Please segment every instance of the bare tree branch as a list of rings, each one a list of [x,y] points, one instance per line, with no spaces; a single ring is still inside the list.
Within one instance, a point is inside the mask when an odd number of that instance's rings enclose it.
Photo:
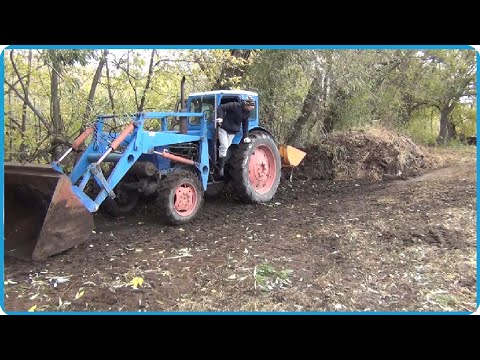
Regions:
[[[25,99],[13,85],[11,85],[5,78],[4,80],[5,84],[14,91],[19,98],[26,103],[31,110],[32,110],[42,123],[47,129],[47,130],[50,134],[51,130],[49,124],[47,120],[40,111],[33,106],[29,99]]]
[[[199,65],[203,71],[204,69],[205,71],[205,65],[203,64],[220,64],[224,63],[220,61],[202,60],[196,55],[194,55],[195,59],[196,60],[178,59],[160,59],[155,63],[154,68],[162,62],[190,63],[194,63]]]
[[[130,50],[128,53],[127,62],[127,66],[126,71],[125,69],[121,69],[123,70],[126,72],[128,81],[134,91],[135,103],[138,109],[139,104],[138,103],[138,98],[136,89],[134,85],[131,80],[132,75],[131,77],[129,70],[129,66],[130,62],[129,63],[129,58]]]
[[[10,58],[12,65],[13,68],[16,74],[21,85],[26,98],[28,99],[28,93],[26,90],[25,85],[23,82],[21,75],[20,75],[13,58],[14,51],[12,49],[10,52]]]
[[[35,72],[45,66],[43,65],[39,65],[41,66],[37,66],[32,72]],[[20,81],[20,79],[17,79],[12,85],[15,87]],[[23,75],[25,76],[21,76],[22,81],[25,78],[29,76],[27,75]]]
[[[208,73],[207,70],[208,70],[205,65],[206,61],[205,61],[202,59],[200,57],[195,51],[193,54],[195,61],[205,75],[209,74]]]
[[[38,142],[38,144],[36,148],[33,152],[30,157],[31,159],[35,159],[37,157],[46,155],[50,153],[57,145],[55,145],[50,148],[40,150],[40,148],[47,139],[49,139],[50,135],[51,134],[47,134],[42,140]]]
[[[4,116],[8,116],[6,117],[13,122],[17,128],[21,129],[22,128],[21,123],[17,120],[16,120],[9,114],[5,112],[4,111]],[[5,125],[7,126],[6,122]]]
[[[95,73],[90,89],[86,107],[83,118],[84,119],[83,123],[85,124],[90,116],[93,106],[94,99],[97,85],[101,76],[103,68],[106,62],[106,58],[108,54],[108,50],[104,50]],[[84,124],[79,131],[83,131]]]
[[[107,84],[107,88],[110,101],[113,114],[115,114],[115,109],[114,100],[111,87],[110,72],[109,73],[108,61],[106,61],[106,68]]]
[[[26,102],[24,100],[22,107],[21,133],[21,137],[22,139],[20,147],[20,151],[23,153],[25,149],[25,136],[27,120],[27,110],[28,106]],[[32,50],[30,49],[28,53],[28,66],[26,84],[24,88],[23,86],[25,97],[25,99],[28,99],[29,95],[29,90],[31,77],[32,57]]]
[[[156,50],[152,50],[152,52],[149,67],[149,71],[147,77],[146,83],[142,96],[140,103],[140,106],[136,109],[140,112],[143,111],[145,103],[146,97],[146,93],[148,90],[150,86],[151,80],[152,78],[154,65],[153,64],[154,60],[154,56],[156,52]]]

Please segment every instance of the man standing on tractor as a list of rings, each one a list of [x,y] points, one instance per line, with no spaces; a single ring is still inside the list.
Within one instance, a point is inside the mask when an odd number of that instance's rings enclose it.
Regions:
[[[227,154],[227,151],[231,144],[235,136],[240,130],[240,125],[242,125],[243,132],[242,141],[249,144],[251,140],[248,136],[248,128],[249,116],[251,112],[255,107],[255,102],[250,95],[248,98],[240,103],[238,102],[231,102],[220,105],[217,110],[217,117],[216,121],[218,124],[219,154],[219,175],[223,178],[224,172],[225,158]]]

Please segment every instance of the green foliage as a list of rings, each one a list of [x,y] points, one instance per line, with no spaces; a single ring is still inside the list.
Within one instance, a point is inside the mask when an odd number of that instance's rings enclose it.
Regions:
[[[256,288],[257,286],[263,291],[270,291],[276,288],[283,288],[290,285],[291,281],[289,278],[293,272],[293,270],[289,269],[276,270],[271,264],[266,263],[260,265],[255,268],[255,275],[254,273]]]
[[[180,83],[182,76],[186,76],[186,93],[224,87],[257,91],[260,97],[259,106],[261,124],[273,132],[278,142],[283,142],[294,134],[298,134],[300,144],[317,143],[323,136],[329,124],[336,130],[381,125],[407,132],[416,141],[426,144],[434,144],[439,131],[440,108],[451,106],[450,120],[460,138],[476,134],[476,56],[473,50],[240,50],[217,49],[167,50],[156,49],[153,53],[153,70],[148,89],[145,91],[152,50],[110,50],[107,58],[110,78],[107,82],[105,66],[96,90],[89,122],[99,113],[132,114],[139,105],[141,98],[145,95],[145,111],[172,111],[180,96]],[[61,49],[33,51],[28,99],[50,126],[51,76],[54,62],[59,68],[59,99],[65,140],[73,141],[82,125],[93,78],[102,54],[101,50],[78,50]],[[29,106],[26,111],[25,133],[21,131],[23,107],[23,89],[10,59],[11,50],[5,50],[5,81],[12,85],[18,94],[4,82],[5,104],[5,158],[20,158],[20,153],[36,161],[47,161],[45,154],[52,140],[47,128]],[[25,84],[28,72],[28,50],[14,50],[13,57],[17,70]],[[314,104],[310,107],[304,105],[309,92]],[[459,101],[467,98],[474,106]]]
[[[259,95],[260,111],[260,117],[262,124],[271,130],[281,142],[290,130],[293,122],[299,115],[301,110],[303,101],[308,90],[309,80],[297,58],[304,54],[293,51],[285,50],[272,50],[268,51],[264,50],[256,54],[255,60],[246,75],[245,87],[248,89],[253,89],[257,91]]]
[[[476,109],[469,104],[460,104],[451,112],[451,118],[452,122],[455,126],[458,137],[465,137],[476,136]]]
[[[77,63],[83,66],[87,66],[88,60],[94,57],[94,51],[90,50],[63,50],[51,49],[43,51],[43,56],[47,63],[59,62],[62,66],[72,66]]]
[[[435,145],[438,134],[439,128],[439,120],[440,112],[436,108],[432,107],[420,110],[414,113],[411,120],[405,125],[404,130],[409,137],[415,142],[420,144],[432,146]]]
[[[356,95],[344,100],[342,103],[337,105],[340,120],[336,123],[335,130],[345,130],[356,127],[367,126],[376,120],[372,116],[372,104],[374,100],[372,98],[372,93],[365,90],[356,92]]]

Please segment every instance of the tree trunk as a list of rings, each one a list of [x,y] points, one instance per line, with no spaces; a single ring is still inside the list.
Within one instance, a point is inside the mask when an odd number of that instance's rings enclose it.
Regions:
[[[107,54],[108,56],[108,50],[104,50],[102,54],[97,68],[93,78],[89,94],[86,107],[83,118],[82,127],[81,125],[80,134],[85,130],[86,125],[89,121],[90,116],[93,108],[93,105],[96,89],[102,73],[103,67],[105,65]]]
[[[115,116],[115,107],[114,100],[111,87],[110,72],[109,73],[108,61],[106,61],[105,64],[106,68],[107,84],[108,95],[109,97],[112,110],[112,112]]]
[[[309,90],[304,100],[301,112],[299,116],[294,123],[289,135],[286,138],[286,143],[294,145],[300,140],[302,133],[302,129],[307,125],[317,103],[319,99],[319,90],[321,87],[323,80],[322,74],[317,74],[310,85]]]
[[[13,120],[12,106],[12,100],[11,91],[9,91],[8,94],[9,114],[10,122],[10,126],[8,131],[9,145],[9,159],[10,163],[12,161],[13,143],[12,129],[13,123],[12,125]]]
[[[152,50],[150,62],[149,66],[149,70],[147,78],[146,83],[141,99],[139,107],[138,106],[137,111],[142,112],[144,109],[146,97],[146,94],[150,86],[151,80],[153,75],[154,61],[154,56],[156,52],[156,50]]]
[[[137,93],[136,88],[131,79],[130,70],[130,55],[131,51],[129,50],[127,53],[127,63],[126,70],[123,70],[126,72],[128,81],[132,88],[134,93],[135,105],[139,108],[138,96]]]
[[[323,129],[324,133],[329,133],[333,131],[334,127],[337,117],[335,106],[336,100],[340,98],[340,89],[332,90],[332,71],[333,61],[331,52],[326,52],[325,56],[326,60],[326,69],[321,93],[322,103],[324,104]],[[316,124],[313,122],[312,127]]]
[[[21,131],[22,129],[21,137],[22,139],[20,147],[20,154],[21,160],[25,160],[25,142],[24,144],[25,137],[27,118],[27,110],[28,104],[29,88],[31,75],[32,57],[32,50],[29,50],[28,57],[28,65],[26,82],[24,90],[25,99],[22,106],[22,112]]]
[[[333,131],[337,116],[335,106],[335,99],[341,96],[339,89],[335,90],[334,83],[332,76],[332,72],[333,60],[331,52],[324,53],[325,63],[325,67],[317,68],[315,77],[311,85],[304,104],[304,109],[302,109],[302,114],[304,113],[305,105],[309,96],[312,98],[307,101],[311,102],[306,118],[303,119],[294,126],[292,137],[290,141],[294,143],[299,141],[302,131],[298,129],[305,129],[310,134],[320,119],[322,123],[321,129],[326,133]],[[316,112],[317,116],[312,116]]]
[[[52,62],[51,81],[51,115],[53,126],[53,134],[52,145],[51,143],[53,149],[51,154],[54,162],[60,156],[61,150],[58,146],[61,144],[60,137],[62,133],[63,127],[60,109],[59,86],[59,80],[62,68],[60,60],[54,57]]]
[[[333,131],[336,118],[336,115],[332,108],[330,106],[329,110],[328,108],[324,117],[323,124],[323,131],[326,133],[330,133]]]
[[[455,135],[455,130],[453,125],[450,121],[449,116],[454,108],[454,104],[444,106],[441,110],[440,119],[440,128],[439,135],[437,139],[437,143],[442,144],[447,144]]]
[[[40,117],[38,117],[34,112],[34,116],[36,116],[38,120],[38,125],[36,126],[37,132],[37,144],[40,140],[41,136],[41,121]],[[35,102],[34,100],[33,106],[35,106]]]

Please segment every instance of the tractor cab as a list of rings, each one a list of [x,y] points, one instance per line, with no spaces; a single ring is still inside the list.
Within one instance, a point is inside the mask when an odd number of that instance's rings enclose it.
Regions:
[[[207,124],[207,132],[209,147],[209,153],[212,159],[217,160],[218,156],[218,142],[216,134],[216,125],[215,120],[217,117],[217,109],[219,105],[231,102],[241,102],[250,96],[255,100],[256,106],[251,112],[249,119],[249,131],[258,127],[259,122],[258,111],[258,94],[250,91],[234,90],[219,90],[217,91],[198,92],[190,94],[187,100],[186,107],[186,112],[196,113],[200,112],[206,114]],[[191,116],[188,120],[188,130],[196,130],[200,129],[200,118]],[[232,144],[239,144],[243,135],[241,130],[235,137]]]
[[[217,91],[213,91],[194,93],[190,94],[187,100],[187,104],[186,108],[187,112],[201,112],[205,114],[208,122],[209,135],[209,139],[213,139],[214,135],[215,125],[214,121],[217,117],[217,109],[219,105],[231,102],[240,102],[244,100],[249,96],[252,96],[257,105],[251,112],[249,122],[249,130],[258,126],[258,94],[253,92],[247,91],[225,90],[221,90]],[[190,117],[188,123],[188,128],[197,130],[200,126],[200,119],[197,117]],[[241,134],[238,137],[236,144],[241,138]]]

